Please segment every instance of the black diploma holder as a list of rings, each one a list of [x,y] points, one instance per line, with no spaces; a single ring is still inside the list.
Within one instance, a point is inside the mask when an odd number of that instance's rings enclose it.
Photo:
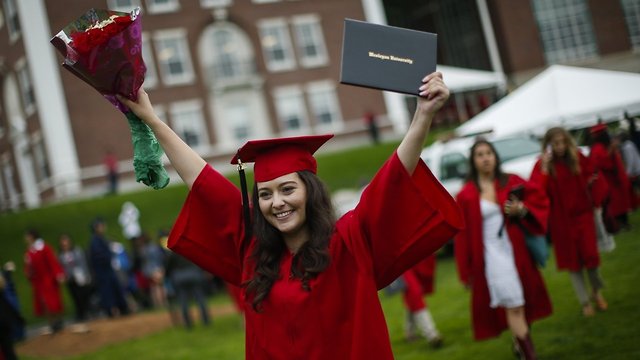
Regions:
[[[437,34],[430,33],[395,27],[375,24],[345,18],[343,37],[340,83],[414,95],[419,95],[419,88],[422,84],[422,78],[436,70],[437,46]]]

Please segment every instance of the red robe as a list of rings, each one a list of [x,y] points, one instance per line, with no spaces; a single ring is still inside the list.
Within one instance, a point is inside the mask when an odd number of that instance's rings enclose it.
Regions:
[[[31,283],[33,292],[33,298],[34,314],[37,316],[43,316],[47,314],[58,314],[63,312],[63,304],[59,285],[58,278],[64,278],[64,271],[50,247],[41,240],[37,240],[27,251],[24,256],[25,262],[25,272],[27,277]]]
[[[434,287],[434,280],[436,259],[434,254],[419,263],[404,273],[403,277],[406,287],[403,293],[403,298],[408,310],[413,313],[426,308],[428,308],[423,296],[433,293]]]
[[[454,248],[459,277],[462,282],[471,288],[472,296],[471,308],[474,339],[480,340],[498,336],[507,327],[506,316],[503,308],[491,308],[489,292],[484,268],[483,221],[480,208],[480,194],[474,182],[467,182],[456,198],[464,214],[466,228],[455,237]],[[524,233],[520,224],[533,234],[545,234],[548,211],[548,200],[536,184],[528,183],[516,175],[510,175],[505,187],[500,188],[497,179],[495,183],[497,201],[502,209],[510,191],[516,185],[525,183],[524,202],[530,214],[522,221],[507,219],[505,226],[512,244],[515,263],[523,289],[525,301],[525,316],[529,323],[552,314],[552,306],[543,280],[525,244]]]
[[[600,171],[604,176],[609,187],[610,191],[610,196],[607,205],[607,210],[613,216],[618,216],[630,212],[631,206],[628,190],[630,186],[629,179],[624,166],[620,153],[616,150],[610,153],[606,147],[600,143],[596,143],[591,147],[590,154],[590,159],[596,171]]]
[[[549,230],[552,244],[553,244],[557,268],[561,270],[580,271],[583,267],[594,268],[598,267],[600,262],[594,219],[594,207],[601,203],[604,196],[603,192],[608,190],[598,187],[596,183],[602,183],[599,178],[591,188],[588,183],[594,172],[589,160],[579,153],[580,174],[573,174],[569,168],[564,162],[554,161],[555,176],[542,174],[539,160],[534,167],[531,176],[531,181],[539,184],[541,188],[545,190],[550,200]]]
[[[281,260],[281,275],[262,304],[262,312],[258,313],[248,306],[246,310],[246,359],[393,359],[389,336],[377,292],[418,262],[437,250],[463,226],[463,219],[455,202],[421,160],[413,175],[408,174],[395,152],[376,175],[364,192],[357,207],[340,218],[329,244],[330,264],[327,269],[310,282],[311,291],[303,291],[300,280],[289,276],[292,257],[287,251]],[[255,237],[247,247],[241,246],[243,231],[241,196],[236,187],[209,166],[205,166],[192,188],[170,235],[169,247],[214,274],[233,284],[238,284],[251,278],[253,271],[249,257]]]

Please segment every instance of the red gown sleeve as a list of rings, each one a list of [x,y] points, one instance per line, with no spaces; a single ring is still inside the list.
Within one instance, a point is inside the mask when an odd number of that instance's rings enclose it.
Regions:
[[[548,174],[544,174],[541,169],[541,162],[539,159],[534,166],[532,170],[532,172],[530,176],[530,181],[533,183],[537,183],[542,190],[548,191],[548,182],[549,176]]]
[[[467,222],[467,226],[459,232],[457,234],[454,241],[454,254],[459,278],[462,283],[466,285],[470,285],[470,275],[472,267],[471,244],[471,233],[472,229],[468,221],[468,220],[472,218],[471,209],[471,205],[467,203],[466,191],[464,189],[457,195],[457,201],[463,213],[465,221]]]
[[[244,235],[242,215],[242,204],[240,190],[210,166],[206,165],[203,169],[194,183],[169,236],[168,247],[195,263],[205,270],[220,277],[231,284],[237,285],[241,283],[243,264],[243,256],[240,245]]]
[[[514,182],[516,183],[524,183],[525,186],[523,202],[528,211],[528,215],[520,222],[526,230],[532,234],[537,234],[542,235],[546,234],[548,225],[548,219],[550,208],[549,198],[548,197],[545,190],[541,187],[539,183],[532,181],[526,181],[516,175],[511,175],[511,177],[515,177]]]
[[[349,250],[353,254],[361,269],[372,272],[378,289],[383,288],[415,264],[432,254],[463,227],[462,215],[456,203],[421,160],[412,175],[408,173],[395,152],[378,172],[363,193],[359,203],[355,209],[345,214],[337,223],[337,229]]]
[[[591,149],[590,154],[590,159],[593,165],[597,170],[611,172],[615,171],[615,165],[611,158],[610,154],[604,146],[599,144],[595,144]]]

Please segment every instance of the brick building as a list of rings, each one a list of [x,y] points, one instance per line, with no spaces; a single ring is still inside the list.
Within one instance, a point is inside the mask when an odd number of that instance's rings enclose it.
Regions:
[[[368,110],[379,114],[386,134],[401,134],[407,126],[413,98],[338,84],[343,19],[347,17],[438,33],[438,63],[465,68],[492,71],[505,76],[512,90],[554,63],[625,71],[640,72],[640,0],[335,0],[64,0],[2,0],[0,25],[0,210],[34,206],[61,199],[106,192],[104,158],[109,151],[117,157],[122,189],[142,188],[133,182],[129,129],[121,114],[93,90],[60,67],[61,59],[48,42],[51,36],[90,7],[127,11],[139,5],[143,13],[143,54],[149,70],[145,85],[161,117],[208,161],[222,166],[245,139],[301,134],[335,132],[334,148],[359,144],[368,140],[362,114]],[[455,93],[443,114],[458,121],[463,121],[498,99],[500,92],[493,88]]]

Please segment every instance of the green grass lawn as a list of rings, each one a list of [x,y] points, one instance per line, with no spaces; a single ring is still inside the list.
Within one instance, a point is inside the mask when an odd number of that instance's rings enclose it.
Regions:
[[[533,337],[540,359],[640,359],[640,313],[638,309],[640,290],[637,283],[640,278],[640,212],[636,212],[632,218],[635,230],[616,236],[617,250],[602,256],[602,274],[607,286],[604,293],[610,303],[610,309],[591,318],[584,318],[573,292],[567,272],[556,272],[553,259],[543,272],[554,307],[554,313],[551,317],[534,324]],[[458,282],[453,260],[449,258],[438,260],[436,293],[428,299],[432,313],[445,340],[444,348],[434,350],[423,341],[408,343],[403,340],[402,325],[404,310],[400,294],[388,297],[381,293],[381,300],[386,316],[395,355],[397,359],[407,360],[428,358],[432,360],[481,359],[509,360],[514,358],[510,351],[510,334],[506,331],[500,338],[479,342],[472,341],[469,314],[469,294]],[[170,329],[145,338],[117,344],[75,359],[112,359],[125,358],[158,359],[241,359],[244,353],[244,340],[240,317],[235,314],[214,319],[213,325],[209,327],[200,326],[189,332],[178,328]]]

